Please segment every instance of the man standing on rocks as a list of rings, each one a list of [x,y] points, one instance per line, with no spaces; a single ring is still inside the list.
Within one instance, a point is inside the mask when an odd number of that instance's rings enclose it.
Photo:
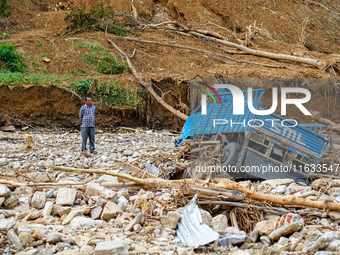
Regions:
[[[86,152],[86,148],[87,140],[89,137],[90,148],[90,152],[92,153],[96,153],[95,148],[95,121],[96,109],[94,105],[93,106],[91,97],[87,96],[85,98],[85,103],[81,108],[79,114],[81,125],[82,147],[82,152]]]

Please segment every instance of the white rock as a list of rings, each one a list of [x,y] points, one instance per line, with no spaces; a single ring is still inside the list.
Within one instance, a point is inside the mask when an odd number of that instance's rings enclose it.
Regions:
[[[107,202],[103,210],[101,217],[102,220],[108,220],[116,217],[119,216],[117,215],[122,213],[121,209],[118,205],[113,202],[109,201],[110,202]]]
[[[267,236],[273,231],[274,227],[274,223],[270,221],[261,221],[256,224],[255,229],[259,231],[257,232],[261,235],[265,235]]]
[[[215,216],[213,219],[213,226],[214,230],[219,231],[224,231],[228,226],[228,220],[226,216],[227,215],[222,214]]]
[[[96,225],[96,221],[90,218],[79,216],[72,219],[69,225],[74,228],[78,229],[83,228],[88,228],[92,227]]]
[[[8,197],[12,194],[11,193],[10,189],[6,186],[2,184],[0,184],[0,197]]]
[[[116,239],[113,241],[101,242],[97,244],[97,245],[94,252],[95,255],[106,255],[117,254],[128,255],[128,247],[122,239]]]
[[[83,246],[82,246],[80,250],[80,253],[84,255],[91,255],[91,254],[94,250],[95,249],[91,246],[87,245]]]
[[[31,202],[31,206],[37,209],[41,209],[44,208],[46,200],[46,196],[47,197],[45,192],[36,191],[33,196]]]
[[[56,204],[59,205],[73,205],[73,204],[75,200],[77,191],[75,189],[69,188],[60,188],[58,191],[57,199],[56,200]]]
[[[78,216],[82,216],[84,212],[84,210],[80,209],[76,209],[78,210],[73,210],[68,214],[64,220],[63,219],[62,225],[65,225],[70,223],[72,219]]]
[[[48,200],[45,204],[45,206],[43,212],[43,217],[47,217],[50,216],[53,208],[53,202],[49,201]]]
[[[15,248],[19,250],[23,250],[23,247],[20,239],[19,238],[15,233],[13,229],[10,229],[7,233],[7,237],[9,241]]]
[[[329,251],[335,251],[339,250],[340,246],[340,240],[334,240],[334,241],[330,243],[326,250]]]
[[[283,194],[286,190],[287,186],[285,185],[280,185],[276,187],[276,192],[279,194]]]
[[[0,166],[3,166],[5,165],[10,161],[6,158],[0,158]]]
[[[117,199],[117,192],[113,191],[112,189],[106,188],[101,185],[98,183],[90,182],[92,183],[88,183],[86,187],[86,192],[84,193],[88,196],[100,196],[104,198],[111,199]]]

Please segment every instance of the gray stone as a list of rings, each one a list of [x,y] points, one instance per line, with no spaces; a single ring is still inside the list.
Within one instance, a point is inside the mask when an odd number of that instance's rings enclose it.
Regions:
[[[28,232],[21,232],[19,235],[19,239],[20,239],[23,246],[23,247],[27,247],[31,246],[31,245],[33,241],[31,234]]]
[[[109,201],[110,202],[107,202],[103,210],[101,217],[102,220],[108,220],[112,218],[116,218],[118,215],[122,213],[121,209],[118,205],[113,202]]]
[[[217,231],[224,231],[228,226],[228,220],[226,216],[227,215],[221,214],[216,216],[213,219],[213,228]]]
[[[45,206],[46,198],[47,197],[45,192],[36,191],[33,196],[31,202],[31,206],[37,209],[41,209]]]
[[[131,156],[133,153],[134,152],[130,150],[126,150],[123,152],[123,156]]]
[[[30,210],[30,205],[27,203],[20,205],[14,208],[16,209],[13,210],[20,212],[20,213],[25,212],[29,212]]]
[[[61,241],[61,235],[58,233],[50,233],[52,234],[48,234],[46,237],[46,242],[51,244],[55,244]]]
[[[340,240],[336,240],[332,241],[329,245],[326,250],[329,251],[338,251],[340,247]]]
[[[96,221],[90,218],[79,216],[72,219],[69,225],[74,228],[78,229],[83,228],[87,228],[94,227],[96,225]]]
[[[19,199],[18,199],[17,195],[13,194],[11,194],[10,197],[5,200],[4,205],[6,207],[10,209],[11,209],[19,205],[20,203]]]
[[[4,165],[8,164],[9,160],[6,158],[0,158],[0,166],[4,166]]]
[[[337,235],[333,232],[331,231],[326,233],[320,237],[314,242],[313,242],[309,245],[305,245],[307,246],[303,247],[302,251],[305,252],[309,251],[314,252],[327,248],[330,243],[334,240],[337,239]]]
[[[80,209],[76,209],[78,210],[73,210],[68,214],[64,220],[63,219],[62,225],[66,225],[70,223],[72,219],[78,216],[82,216],[84,212],[84,210]]]
[[[60,208],[59,206],[57,213],[60,217],[64,215],[69,214],[71,210],[71,207],[65,207],[61,206]]]
[[[200,209],[201,214],[203,223],[206,224],[211,227],[213,226],[213,219],[210,213],[207,211]]]
[[[73,204],[75,200],[77,191],[75,189],[69,188],[60,188],[58,191],[58,193],[56,203],[58,205],[73,205]]]
[[[43,249],[40,255],[51,255],[55,252],[51,249],[53,248],[47,247]]]
[[[258,230],[259,234],[261,235],[265,235],[267,236],[273,231],[274,227],[274,223],[270,221],[268,221],[264,220],[266,221],[261,221],[256,224],[255,229]]]
[[[225,230],[225,236],[220,238],[218,241],[221,246],[227,247],[230,245],[236,245],[244,243],[248,238],[247,234],[243,231],[241,231],[234,227],[227,227]]]
[[[167,215],[164,215],[160,217],[160,220],[163,227],[166,228],[176,229],[178,222],[175,218]]]
[[[98,178],[98,182],[102,183],[102,182],[117,183],[118,183],[117,177],[109,175],[103,175]]]
[[[95,255],[106,255],[117,254],[128,255],[128,247],[122,239],[116,239],[113,241],[101,242],[97,244],[97,245],[94,252]]]
[[[0,229],[4,229],[8,230],[12,228],[16,225],[16,220],[15,222],[14,218],[8,220],[4,219],[0,220]]]
[[[0,184],[0,197],[8,197],[12,194],[11,193],[10,189],[6,186],[2,184]]]
[[[179,222],[181,218],[181,214],[177,212],[173,211],[169,211],[167,214],[167,216],[169,216],[175,218],[177,222]]]
[[[268,236],[262,236],[261,235],[260,240],[264,245],[269,246],[271,243],[271,241]]]
[[[10,243],[18,250],[22,250],[24,249],[21,242],[20,238],[16,235],[13,229],[10,229],[7,233],[7,237]]]
[[[80,253],[84,255],[91,255],[91,254],[94,250],[95,249],[91,246],[87,245],[83,246],[82,246],[80,250]]]
[[[112,199],[116,200],[118,196],[117,197],[117,192],[114,191],[108,188],[103,187],[103,186],[98,183],[90,182],[92,183],[88,183],[86,187],[86,192],[84,193],[88,196],[100,196],[107,199]]]
[[[101,206],[98,206],[94,207],[92,210],[91,208],[91,212],[90,214],[92,219],[94,219],[94,220],[99,218],[101,214],[102,210],[102,207]]]
[[[37,240],[41,240],[44,236],[45,235],[44,231],[40,228],[36,228],[33,233],[32,236],[33,238]]]
[[[53,202],[49,201],[48,200],[45,204],[45,206],[43,212],[43,217],[47,217],[51,215],[53,208]]]

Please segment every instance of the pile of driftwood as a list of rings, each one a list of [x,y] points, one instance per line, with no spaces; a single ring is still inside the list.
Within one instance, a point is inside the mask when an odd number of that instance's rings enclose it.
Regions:
[[[157,189],[161,190],[165,188],[177,188],[181,190],[184,195],[192,196],[198,192],[199,198],[206,199],[224,201],[241,201],[247,198],[255,200],[259,200],[285,206],[292,205],[315,208],[325,210],[340,211],[340,203],[329,202],[325,201],[313,201],[290,195],[285,196],[261,193],[250,189],[226,178],[217,178],[204,180],[194,179],[171,180],[167,180],[159,178],[147,178],[143,179],[126,174],[117,173],[105,170],[95,169],[79,169],[63,167],[49,165],[46,167],[50,167],[55,170],[59,170],[69,172],[73,172],[115,176],[129,182],[125,182],[121,184],[109,184],[111,188],[121,188],[125,187],[131,189]],[[138,175],[142,174],[143,170],[140,170]]]

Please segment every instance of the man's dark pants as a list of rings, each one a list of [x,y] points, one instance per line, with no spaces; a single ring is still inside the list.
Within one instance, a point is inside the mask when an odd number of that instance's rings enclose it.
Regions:
[[[95,128],[93,127],[81,127],[82,145],[82,151],[85,151],[86,149],[87,140],[89,137],[90,147],[90,151],[91,153],[95,151]]]

